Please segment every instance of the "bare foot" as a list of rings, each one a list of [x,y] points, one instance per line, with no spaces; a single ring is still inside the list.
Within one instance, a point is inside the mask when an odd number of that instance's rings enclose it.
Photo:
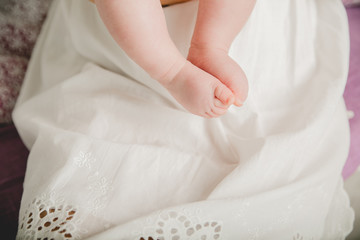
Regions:
[[[248,94],[248,84],[247,79],[245,74],[239,65],[229,56],[227,51],[219,48],[215,48],[208,46],[205,47],[193,44],[192,45],[189,51],[188,60],[196,66],[202,69],[217,78],[233,92],[235,96],[235,106],[242,106],[246,99]]]
[[[230,105],[234,104],[235,98],[231,90],[229,89],[217,79],[194,65],[188,61],[184,61],[179,71],[174,76],[171,81],[166,82],[162,81],[163,84],[179,103],[191,113],[204,117],[211,118],[218,117],[226,113],[227,110]]]

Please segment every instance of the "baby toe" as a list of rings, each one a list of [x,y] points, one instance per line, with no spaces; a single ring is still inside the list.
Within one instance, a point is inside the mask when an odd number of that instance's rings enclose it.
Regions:
[[[219,100],[215,98],[214,99],[214,104],[206,113],[206,117],[211,118],[215,118],[219,117],[223,115],[227,112],[228,107]]]
[[[205,113],[205,116],[203,117],[210,119],[216,117],[212,114],[214,113]]]
[[[227,104],[222,103],[218,98],[214,98],[214,106],[218,108],[227,109],[228,109],[229,105]]]
[[[216,116],[214,117],[219,117],[223,115],[227,112],[227,109],[217,108],[216,108],[212,110],[212,113]]]
[[[234,95],[231,90],[226,87],[225,85],[221,84],[220,84],[216,86],[215,91],[214,93],[216,98],[226,107],[228,107],[234,103],[235,99]]]
[[[228,79],[228,81],[224,80],[223,83],[230,89],[231,89],[235,96],[234,100],[234,104],[237,106],[242,106],[246,99],[248,94],[248,83],[245,74],[241,71],[238,72],[240,73],[229,76],[228,77],[223,79]]]

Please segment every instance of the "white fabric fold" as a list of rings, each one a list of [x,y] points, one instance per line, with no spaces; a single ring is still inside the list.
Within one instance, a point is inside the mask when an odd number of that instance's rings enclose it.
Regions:
[[[348,70],[349,43],[346,13],[339,0],[288,1],[274,1],[258,0],[252,16],[231,47],[230,54],[244,69],[249,79],[250,95],[243,108],[232,107],[226,115],[217,119],[204,119],[187,113],[162,86],[152,79],[119,48],[108,33],[92,4],[87,1],[55,0],[35,49],[14,115],[14,121],[23,140],[30,150],[20,213],[18,239],[146,239],[344,239],[351,230],[354,216],[342,184],[341,171],[347,157],[349,145],[349,132],[346,111],[342,97]],[[186,3],[164,8],[170,34],[179,49],[186,56],[196,17],[197,1],[191,1]]]

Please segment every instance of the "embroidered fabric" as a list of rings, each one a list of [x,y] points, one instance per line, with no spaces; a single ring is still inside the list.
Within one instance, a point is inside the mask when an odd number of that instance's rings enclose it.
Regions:
[[[46,240],[65,239],[67,240],[80,239],[79,234],[79,230],[77,226],[80,222],[77,212],[77,208],[71,205],[65,203],[64,199],[59,199],[54,202],[50,196],[55,194],[44,194],[41,198],[36,198],[29,204],[24,213],[20,216],[18,235],[17,239],[22,240]]]
[[[106,207],[108,200],[108,196],[109,192],[113,190],[112,183],[98,171],[93,170],[97,168],[92,165],[97,161],[93,153],[90,152],[80,151],[77,157],[74,158],[74,163],[78,168],[86,170],[89,174],[87,178],[87,185],[86,190],[88,190],[89,197],[87,203],[85,204],[87,209],[91,212],[92,215],[96,216],[100,210]]]
[[[179,240],[183,239],[194,240],[216,240],[221,239],[222,224],[216,221],[205,221],[201,222],[196,218],[192,218],[188,217],[185,213],[181,212],[173,211],[166,211],[161,213],[155,223],[153,227],[144,227],[144,231],[149,232],[153,232],[152,236],[143,237],[145,236],[140,237],[140,240],[144,240],[153,238],[159,240]]]
[[[310,238],[308,239],[304,238],[301,234],[297,233],[293,236],[292,240],[314,240],[314,238]]]
[[[77,239],[82,239],[84,235],[88,232],[86,229],[80,229],[79,227],[83,222],[84,217],[96,217],[101,209],[103,209],[107,206],[108,198],[108,194],[113,188],[111,183],[98,171],[93,171],[96,159],[91,152],[81,151],[73,160],[73,165],[79,169],[88,171],[88,175],[85,189],[84,187],[82,194],[79,190],[79,195],[87,195],[88,197],[81,207],[67,203],[64,196],[61,192],[47,191],[39,197],[34,198],[20,214],[19,228],[17,236],[17,240],[39,240],[64,239],[68,240]],[[105,229],[110,227],[109,223],[105,220],[101,220],[98,225]],[[85,211],[87,215],[84,215]]]

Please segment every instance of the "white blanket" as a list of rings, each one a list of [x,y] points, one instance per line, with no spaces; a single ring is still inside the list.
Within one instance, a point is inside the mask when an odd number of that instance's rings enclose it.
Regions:
[[[244,69],[249,79],[250,93],[245,106],[240,108],[232,107],[226,115],[217,119],[205,119],[189,114],[154,80],[128,58],[112,39],[103,25],[93,4],[83,0],[56,0],[53,5],[35,49],[14,115],[16,125],[24,142],[30,150],[20,213],[18,239],[129,239],[194,239],[220,239],[227,240],[250,239],[286,239],[293,240],[324,239],[343,239],[352,229],[353,213],[342,184],[341,171],[347,156],[349,144],[349,129],[342,95],[347,76],[349,44],[346,14],[340,0],[301,0],[297,1],[259,0],[249,21],[232,45],[231,55]],[[186,56],[196,16],[197,1],[193,1],[164,8],[170,34],[178,47]]]

